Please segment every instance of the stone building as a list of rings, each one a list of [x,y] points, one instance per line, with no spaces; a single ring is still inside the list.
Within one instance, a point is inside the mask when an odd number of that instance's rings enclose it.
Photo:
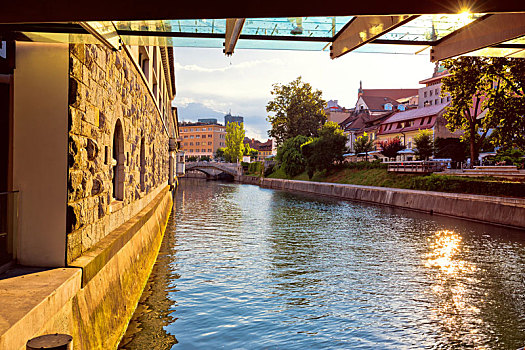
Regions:
[[[20,349],[29,338],[40,334],[61,332],[73,335],[75,349],[115,348],[134,310],[155,260],[172,204],[170,189],[176,184],[174,173],[178,133],[176,115],[170,106],[175,94],[173,52],[171,47],[124,46],[119,50],[112,50],[104,45],[43,43],[18,41],[9,43],[13,66],[0,69],[0,98],[6,102],[0,114],[3,134],[1,192],[6,194],[0,204],[4,232],[7,239],[0,254],[1,271],[11,277],[0,281],[7,284],[6,291],[32,288],[31,293],[12,296],[0,294],[0,303],[9,315],[0,314],[0,349]],[[45,272],[30,274],[25,266],[46,268]],[[24,309],[14,305],[27,305]]]

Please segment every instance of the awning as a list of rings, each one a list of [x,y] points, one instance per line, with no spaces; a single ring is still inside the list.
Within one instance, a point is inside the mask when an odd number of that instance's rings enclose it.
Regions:
[[[485,14],[481,13],[473,14],[465,12],[457,14],[441,14],[378,16],[287,17],[210,19],[205,18],[137,21],[61,22],[0,24],[0,37],[47,42],[90,43],[102,43],[117,50],[120,42],[129,45],[167,46],[178,47],[209,47],[223,49],[225,54],[232,54],[235,49],[255,49],[325,51],[334,59],[350,52],[389,53],[420,55],[430,55],[432,61],[459,55],[475,55],[517,57],[525,57],[525,12]]]

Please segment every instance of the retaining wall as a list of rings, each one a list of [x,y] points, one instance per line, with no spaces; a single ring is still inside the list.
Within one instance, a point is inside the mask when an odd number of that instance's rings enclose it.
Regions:
[[[525,228],[525,199],[452,193],[412,190],[378,187],[290,180],[250,177],[252,176],[237,176],[236,181],[248,184],[252,184],[267,188],[283,190],[319,194],[349,200],[354,200],[390,206],[477,221],[487,223],[508,226],[523,229]]]
[[[94,349],[115,349],[124,333],[138,302],[158,254],[172,206],[172,194],[166,186],[137,214],[114,230],[65,268],[52,269],[0,281],[0,349],[24,349],[27,340],[42,334],[65,333],[73,336],[73,349],[89,350]]]

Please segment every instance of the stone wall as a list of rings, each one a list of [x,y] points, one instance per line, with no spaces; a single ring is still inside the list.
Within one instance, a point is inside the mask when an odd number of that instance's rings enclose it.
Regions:
[[[67,225],[67,248],[66,259],[68,264],[88,250],[109,233],[138,212],[145,206],[155,190],[167,184],[169,163],[168,138],[162,119],[142,74],[132,60],[127,50],[114,52],[102,46],[85,44],[71,44],[69,48],[70,66],[69,75],[69,127]],[[124,139],[124,194],[121,201],[114,201],[113,196],[113,136],[117,119],[121,122]],[[140,150],[142,137],[145,141],[145,167],[144,186],[140,185]]]
[[[464,194],[436,192],[365,186],[290,180],[250,177],[252,176],[238,176],[235,180],[247,184],[251,184],[274,189],[310,193],[334,197],[346,200],[354,200],[426,212],[493,224],[508,226],[522,229],[525,228],[525,199]]]

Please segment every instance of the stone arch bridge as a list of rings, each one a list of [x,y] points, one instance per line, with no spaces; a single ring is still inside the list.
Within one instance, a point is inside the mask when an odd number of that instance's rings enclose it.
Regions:
[[[217,178],[222,173],[230,175],[234,177],[242,174],[242,168],[240,164],[232,163],[206,162],[189,162],[185,164],[185,170],[188,171],[194,170],[195,171],[199,171],[206,174],[207,178]]]

